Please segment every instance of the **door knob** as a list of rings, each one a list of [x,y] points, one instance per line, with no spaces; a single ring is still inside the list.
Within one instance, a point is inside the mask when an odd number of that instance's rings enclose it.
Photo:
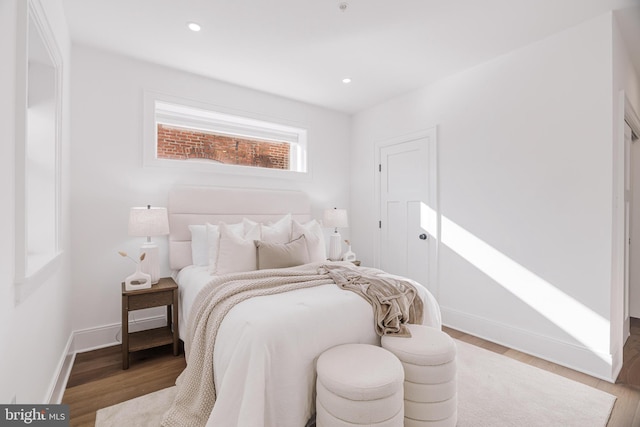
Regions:
[[[423,233],[419,235],[419,239],[423,240],[427,240],[428,237],[427,234]]]

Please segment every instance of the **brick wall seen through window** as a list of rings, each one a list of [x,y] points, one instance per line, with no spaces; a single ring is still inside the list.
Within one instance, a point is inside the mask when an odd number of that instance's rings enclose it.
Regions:
[[[286,142],[275,142],[217,134],[204,131],[189,129],[157,123],[157,158],[162,159],[184,160],[191,159],[205,159],[227,164],[289,170],[290,144]]]

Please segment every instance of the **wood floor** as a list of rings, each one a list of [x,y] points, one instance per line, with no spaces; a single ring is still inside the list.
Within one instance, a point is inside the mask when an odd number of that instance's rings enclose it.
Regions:
[[[76,356],[63,398],[62,403],[70,405],[70,426],[94,427],[97,410],[109,406],[174,385],[177,377],[184,369],[186,365],[183,351],[180,356],[173,356],[172,345],[131,353],[129,369],[123,371],[122,366],[121,346],[115,346],[79,354]]]
[[[63,399],[63,403],[70,405],[71,426],[94,426],[96,411],[101,408],[109,406],[174,385],[176,378],[186,366],[184,356],[173,357],[171,346],[167,346],[132,354],[130,368],[126,371],[122,369],[120,346],[116,346],[80,354],[76,357]],[[455,338],[571,379],[615,395],[617,399],[607,427],[640,427],[640,319],[632,319],[631,336],[626,343],[624,351],[624,365],[616,384],[612,384],[552,363],[484,340],[449,328],[444,328],[445,332]]]

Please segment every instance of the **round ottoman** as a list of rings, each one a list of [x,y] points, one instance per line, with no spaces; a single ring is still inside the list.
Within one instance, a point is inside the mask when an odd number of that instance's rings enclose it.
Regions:
[[[404,373],[402,365],[396,356],[380,347],[366,344],[347,344],[334,347],[322,353],[317,362],[316,405],[316,427],[352,427],[362,425],[381,427],[402,427],[404,420],[404,406],[403,391]]]
[[[400,360],[405,372],[404,390],[405,410],[405,426],[410,427],[454,427],[457,422],[457,407],[456,356],[456,348],[453,339],[441,330],[426,326],[409,324],[408,326],[412,336],[410,338],[389,336],[382,336],[382,346],[397,356]]]

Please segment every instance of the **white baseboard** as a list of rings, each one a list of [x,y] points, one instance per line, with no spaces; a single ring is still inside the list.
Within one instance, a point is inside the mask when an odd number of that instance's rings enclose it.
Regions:
[[[76,354],[101,348],[117,345],[121,344],[121,323],[107,325],[72,332],[56,369],[56,374],[53,379],[45,401],[51,404],[60,404],[62,400],[75,358]],[[130,322],[129,329],[132,332],[166,326],[166,316],[155,316]]]
[[[45,402],[52,404],[60,404],[64,393],[75,355],[71,351],[73,343],[73,333],[71,333],[69,337],[66,345],[58,364],[55,377],[52,380]]]
[[[613,367],[614,355],[607,353],[600,353],[579,345],[563,341],[482,317],[469,314],[445,307],[441,307],[443,324],[449,327],[546,360],[609,382],[614,383],[617,375],[615,371],[618,367]]]
[[[76,331],[74,331],[73,352],[80,353],[110,346],[119,345],[121,342],[121,324],[118,323]],[[166,316],[155,316],[136,320],[129,323],[129,331],[132,332],[166,326]]]
[[[613,361],[611,370],[612,372],[612,379],[614,380],[606,380],[614,383],[618,377],[619,374],[622,369],[623,362],[623,358],[621,354],[620,355],[620,350],[617,350],[616,352],[612,354],[612,361]]]

